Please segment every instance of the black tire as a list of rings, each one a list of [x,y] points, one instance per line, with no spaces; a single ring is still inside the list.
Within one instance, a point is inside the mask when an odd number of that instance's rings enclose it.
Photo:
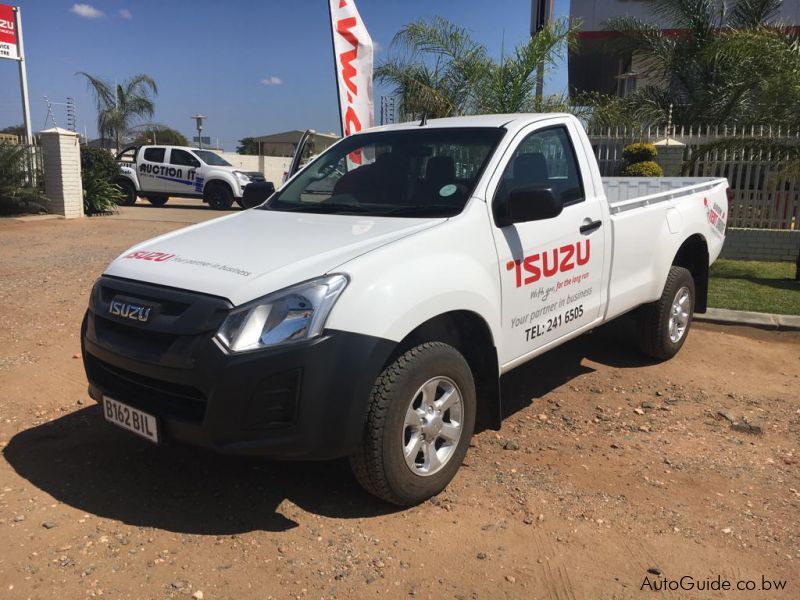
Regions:
[[[216,210],[224,210],[228,209],[232,206],[234,199],[233,192],[227,184],[217,181],[207,183],[203,193],[204,201],[208,203],[210,207]]]
[[[440,342],[428,342],[410,349],[388,366],[377,379],[370,395],[368,413],[361,447],[350,459],[351,468],[361,486],[370,493],[393,504],[407,506],[418,504],[441,492],[454,477],[464,458],[474,429],[476,409],[475,383],[470,368],[461,354],[451,346]],[[435,378],[447,379],[461,395],[461,433],[440,470],[427,475],[421,475],[405,462],[404,449],[407,433],[406,414],[421,395],[421,387]],[[451,410],[445,410],[441,417],[453,423]]]
[[[128,206],[134,205],[137,199],[137,193],[135,187],[132,182],[126,179],[120,179],[115,182],[121,189],[124,196],[122,200],[118,203],[121,205]]]
[[[695,299],[695,285],[691,273],[683,267],[671,266],[661,297],[655,302],[640,307],[637,316],[637,333],[640,350],[648,356],[661,360],[666,360],[675,356],[681,348],[687,337],[692,323]],[[677,318],[677,325],[685,320],[685,326],[677,339],[671,337],[672,332],[678,335],[680,327],[671,331],[671,321],[673,309],[673,305],[684,290],[688,292],[688,297],[684,303],[688,318]]]
[[[147,200],[154,206],[162,206],[166,204],[169,199],[169,196],[147,196]]]

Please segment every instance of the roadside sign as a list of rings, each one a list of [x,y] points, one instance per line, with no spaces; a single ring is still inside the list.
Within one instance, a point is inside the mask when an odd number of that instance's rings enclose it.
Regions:
[[[210,145],[210,136],[193,136],[193,142],[197,143],[201,143],[205,144]]]
[[[0,3],[0,58],[10,59],[15,60],[19,60],[18,40],[14,7]]]

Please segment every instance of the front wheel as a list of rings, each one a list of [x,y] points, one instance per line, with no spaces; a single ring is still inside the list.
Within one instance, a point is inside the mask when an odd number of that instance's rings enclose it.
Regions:
[[[232,206],[234,199],[233,193],[229,187],[225,184],[220,182],[212,182],[206,185],[204,192],[204,200],[208,203],[210,207],[216,210],[224,210],[228,209]]]
[[[367,420],[361,447],[350,459],[351,468],[362,487],[372,494],[389,502],[404,506],[415,505],[441,492],[454,477],[467,451],[474,428],[476,409],[475,385],[471,371],[464,357],[451,346],[437,341],[416,346],[399,357],[380,374],[371,391]]]
[[[169,199],[169,196],[147,196],[147,200],[154,206],[162,206],[166,204]]]
[[[695,284],[691,273],[683,267],[671,266],[661,297],[655,302],[642,306],[637,315],[637,329],[640,349],[647,355],[657,359],[664,360],[671,358],[680,350],[686,339],[692,322],[695,299]]]
[[[132,182],[127,179],[120,179],[116,181],[123,194],[123,199],[118,203],[125,206],[130,206],[134,205],[137,199],[137,193],[135,187]]]

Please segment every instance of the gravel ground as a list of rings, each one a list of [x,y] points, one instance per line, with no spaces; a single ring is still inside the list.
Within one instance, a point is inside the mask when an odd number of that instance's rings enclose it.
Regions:
[[[97,218],[68,222],[0,223],[0,448],[0,598],[408,598],[634,598],[666,579],[754,581],[757,592],[675,591],[664,594],[672,598],[798,598],[800,554],[800,452],[800,334],[696,325],[679,357],[659,366],[646,362],[629,346],[625,323],[580,338],[514,371],[503,381],[508,415],[501,430],[478,433],[458,477],[444,493],[419,507],[399,511],[360,492],[345,463],[276,463],[217,456],[186,448],[154,447],[106,424],[86,394],[78,331],[90,287],[109,260],[134,242],[179,227],[181,223]],[[761,591],[762,579],[787,581],[784,592]]]

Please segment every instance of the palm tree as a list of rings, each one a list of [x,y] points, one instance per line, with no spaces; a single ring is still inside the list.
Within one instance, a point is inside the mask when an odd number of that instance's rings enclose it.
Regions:
[[[137,119],[149,118],[153,116],[155,108],[153,96],[157,94],[157,86],[155,82],[150,76],[143,74],[135,75],[121,84],[112,84],[108,81],[84,72],[76,73],[85,77],[96,98],[98,114],[97,125],[99,135],[104,139],[113,138],[118,152],[121,148],[122,137]]]
[[[418,20],[406,25],[393,37],[392,46],[399,54],[388,59],[375,69],[376,80],[392,85],[399,100],[398,112],[405,117],[413,118],[422,114],[435,118],[473,112],[477,103],[475,96],[475,87],[488,60],[484,47],[473,40],[468,31],[441,17],[436,17],[430,21]]]
[[[606,22],[606,29],[616,34],[609,42],[609,49],[618,54],[636,57],[638,70],[655,82],[638,89],[625,99],[597,97],[589,99],[598,110],[595,120],[602,124],[614,124],[615,119],[642,124],[665,123],[671,106],[673,110],[673,123],[686,125],[750,123],[754,120],[777,120],[777,114],[763,104],[771,96],[785,107],[793,102],[777,91],[787,84],[797,84],[798,46],[791,32],[773,23],[784,0],[736,0],[727,4],[717,0],[651,0],[655,14],[681,31],[678,35],[632,17],[613,18]]]
[[[576,36],[577,26],[571,26],[565,18],[551,23],[526,42],[516,47],[510,55],[501,57],[499,62],[490,61],[486,62],[479,87],[479,113],[549,112],[564,110],[569,100],[558,96],[551,96],[547,98],[537,98],[535,92],[538,76],[543,75],[552,67],[556,65],[562,52]]]
[[[568,43],[576,28],[564,20],[554,22],[526,43],[517,47],[513,53],[497,62],[489,56],[484,45],[472,39],[469,31],[441,17],[436,17],[431,20],[420,20],[407,24],[395,36],[391,44],[396,53],[375,69],[376,80],[392,85],[394,94],[399,98],[399,112],[405,118],[415,118],[423,114],[432,118],[468,114],[499,112],[519,112],[537,108],[537,101],[534,97],[537,73],[554,65],[560,49]],[[561,105],[564,100],[551,98],[546,101],[538,100],[538,107]]]

